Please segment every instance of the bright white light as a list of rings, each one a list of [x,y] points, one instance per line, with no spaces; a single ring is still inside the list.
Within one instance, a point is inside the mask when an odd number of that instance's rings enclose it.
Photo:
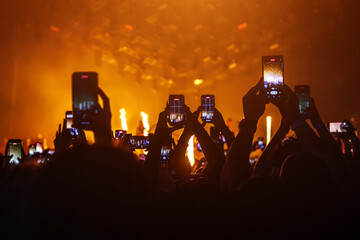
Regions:
[[[266,119],[266,132],[267,130],[266,139],[266,144],[268,145],[271,139],[271,116],[267,116]]]

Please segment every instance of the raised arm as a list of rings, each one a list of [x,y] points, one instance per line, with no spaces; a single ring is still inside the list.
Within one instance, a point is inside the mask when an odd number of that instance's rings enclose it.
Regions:
[[[186,126],[190,128],[197,138],[203,150],[203,152],[208,163],[204,172],[209,179],[219,184],[220,175],[221,171],[225,158],[221,150],[217,147],[215,143],[205,130],[202,124],[199,123],[198,119],[200,111],[200,107],[198,110],[193,113],[192,114],[188,108],[187,111],[187,119]]]
[[[181,179],[185,179],[186,178],[190,175],[191,171],[191,167],[189,161],[186,159],[185,154],[188,146],[188,142],[192,135],[193,134],[189,128],[190,127],[185,127],[183,132],[182,133],[176,146],[173,151],[170,161],[170,166],[173,171],[175,171],[176,175]]]
[[[275,135],[274,135],[269,143],[264,150],[256,164],[255,169],[254,167],[253,174],[254,176],[263,175],[271,175],[272,170],[274,166],[273,158],[272,160],[271,157],[270,157],[276,146],[277,146],[290,130],[290,126],[288,122],[287,122],[283,119],[280,126]]]
[[[214,114],[213,123],[215,127],[225,138],[228,148],[230,148],[231,145],[235,138],[234,133],[230,131],[230,130],[225,123],[225,122],[221,113],[215,108]]]
[[[258,120],[265,111],[265,99],[260,90],[263,84],[262,77],[255,87],[251,88],[243,98],[243,103],[244,117],[239,126],[240,130],[233,142],[231,146],[221,173],[221,187],[222,191],[235,191],[243,184],[245,180],[249,178],[252,172],[252,169],[249,162],[249,156],[251,151],[251,147]]]
[[[330,140],[332,137],[325,132],[326,128],[315,128],[320,130],[324,138],[325,134],[325,141],[316,134],[308,124],[305,119],[301,118],[299,113],[298,100],[295,94],[289,87],[285,86],[285,92],[290,96],[288,97],[289,101],[285,105],[284,109],[286,113],[291,119],[291,127],[294,131],[298,139],[300,144],[303,151],[311,153],[321,158],[326,161],[330,169],[335,180],[337,180],[340,184],[346,176],[346,167],[345,163],[338,154],[337,149],[333,144],[329,145]]]

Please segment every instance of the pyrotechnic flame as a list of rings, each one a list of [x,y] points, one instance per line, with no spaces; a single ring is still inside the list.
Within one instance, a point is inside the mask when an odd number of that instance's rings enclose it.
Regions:
[[[195,162],[194,155],[194,134],[189,140],[187,149],[187,153],[186,153],[189,160],[191,166],[193,166]]]
[[[148,136],[148,133],[150,129],[150,126],[148,120],[148,116],[145,112],[141,111],[141,115],[144,128],[144,133],[143,131],[144,136]]]
[[[126,131],[128,130],[126,116],[126,112],[124,108],[122,108],[121,110],[120,108],[120,112],[119,110],[120,114],[121,124],[122,130],[126,130]]]
[[[266,145],[268,145],[271,139],[271,116],[267,116],[266,119],[266,127],[267,131],[266,140]]]

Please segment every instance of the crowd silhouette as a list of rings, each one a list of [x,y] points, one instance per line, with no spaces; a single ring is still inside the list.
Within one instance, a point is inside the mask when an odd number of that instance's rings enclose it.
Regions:
[[[281,125],[254,165],[250,163],[249,159],[259,118],[264,114],[267,103],[263,90],[262,78],[243,97],[244,119],[240,122],[238,135],[230,131],[219,109],[215,109],[212,123],[213,129],[224,137],[225,143],[219,144],[205,129],[206,122],[199,120],[201,108],[192,111],[185,105],[186,122],[183,126],[169,126],[167,122],[168,105],[159,115],[156,127],[148,148],[145,161],[140,162],[126,138],[114,139],[111,124],[110,100],[99,87],[98,92],[103,101],[103,107],[97,106],[98,113],[86,130],[79,126],[73,126],[79,130],[79,137],[73,138],[64,123],[60,125],[54,141],[55,153],[48,157],[44,163],[40,163],[24,153],[19,164],[10,164],[11,156],[6,155],[1,158],[0,193],[0,239],[51,237],[56,238],[108,238],[112,236],[138,238],[205,238],[218,236],[229,238],[281,236],[285,238],[353,233],[357,230],[360,194],[360,142],[350,122],[346,120],[346,132],[333,135],[322,120],[312,98],[310,102],[309,119],[313,127],[300,115],[298,99],[293,91],[285,84],[282,97],[270,103],[275,105],[281,114]],[[185,154],[191,135],[196,136],[206,159],[191,166]],[[161,162],[161,151],[164,144],[170,145],[171,153],[168,164]],[[94,131],[95,142],[92,146],[88,144],[83,130]],[[184,128],[180,138],[171,143],[172,131]],[[286,137],[291,128],[295,132],[295,137]]]

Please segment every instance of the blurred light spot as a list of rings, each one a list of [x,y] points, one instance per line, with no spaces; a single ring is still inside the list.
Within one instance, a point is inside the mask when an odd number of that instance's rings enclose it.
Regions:
[[[178,29],[176,25],[170,24],[169,27],[170,30],[172,30],[176,31]]]
[[[194,29],[198,31],[199,30],[203,28],[203,25],[202,24],[198,24],[197,27],[196,25]]]
[[[236,49],[235,48],[235,44],[232,44],[228,46],[227,49],[228,50]]]
[[[153,77],[151,75],[147,74],[143,74],[141,77],[143,78],[141,79],[147,80],[151,80]]]
[[[146,57],[143,62],[145,64],[152,65],[152,66],[156,65],[157,62],[154,58]]]
[[[159,10],[162,10],[167,8],[167,4],[162,4],[159,8]]]
[[[53,25],[50,26],[50,31],[58,33],[59,31],[60,33],[60,29],[57,27]]]
[[[269,47],[271,51],[272,50],[277,49],[279,46],[279,44],[275,43],[277,44],[274,44]]]
[[[228,68],[231,69],[233,69],[237,67],[237,65],[234,61],[233,63],[229,64]]]
[[[195,79],[194,82],[195,85],[197,86],[203,83],[203,79]]]
[[[245,22],[243,23],[239,25],[238,25],[237,29],[238,27],[238,30],[241,30],[247,27],[247,23]]]
[[[134,74],[138,71],[137,70],[134,66],[130,65],[125,65],[123,69],[126,73],[127,72]]]
[[[204,58],[203,57],[203,62],[210,62],[211,61],[211,57],[209,56]]]
[[[133,29],[133,26],[129,24],[124,24],[124,28],[130,31],[134,30]]]

